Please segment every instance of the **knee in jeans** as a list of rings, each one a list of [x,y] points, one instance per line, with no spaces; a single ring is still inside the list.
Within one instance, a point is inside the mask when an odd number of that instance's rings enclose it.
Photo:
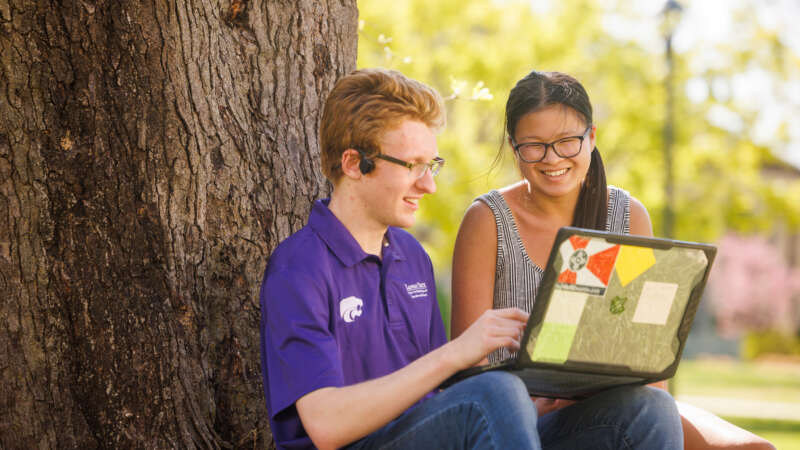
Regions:
[[[627,394],[631,402],[643,410],[650,411],[656,414],[673,414],[677,416],[677,407],[674,399],[667,391],[647,386],[638,386],[630,390]]]
[[[647,386],[642,386],[639,390],[646,392],[647,401],[652,403],[657,406],[662,407],[666,407],[672,409],[676,409],[675,401],[671,394],[665,390],[651,387]]]
[[[525,401],[530,402],[526,387],[520,378],[507,372],[495,371],[482,374],[475,377],[476,390],[480,391],[486,401],[495,402],[512,403]]]

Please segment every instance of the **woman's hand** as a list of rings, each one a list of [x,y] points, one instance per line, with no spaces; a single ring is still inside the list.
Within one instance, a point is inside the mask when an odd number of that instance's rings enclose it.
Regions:
[[[536,406],[538,416],[540,417],[548,413],[562,408],[571,405],[575,403],[575,400],[560,399],[556,399],[544,397],[530,397],[534,402]]]

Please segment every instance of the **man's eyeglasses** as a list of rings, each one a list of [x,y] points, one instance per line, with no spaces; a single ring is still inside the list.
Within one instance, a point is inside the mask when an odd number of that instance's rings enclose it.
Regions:
[[[444,158],[438,157],[434,158],[430,163],[410,163],[388,155],[382,154],[377,154],[375,157],[395,164],[403,166],[409,169],[410,175],[416,179],[422,178],[429,169],[433,177],[439,173],[445,162]]]
[[[535,142],[522,143],[513,145],[515,151],[523,162],[530,163],[534,163],[539,162],[545,159],[547,153],[548,147],[552,147],[554,152],[561,158],[572,158],[579,154],[582,148],[582,144],[592,127],[589,125],[582,135],[565,137],[549,143]]]

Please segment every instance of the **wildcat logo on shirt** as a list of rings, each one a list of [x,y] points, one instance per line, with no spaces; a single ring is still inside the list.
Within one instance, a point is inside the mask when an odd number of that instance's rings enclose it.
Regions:
[[[424,297],[428,297],[428,290],[427,286],[425,282],[419,282],[412,284],[404,284],[404,285],[409,296],[413,299]]]
[[[363,300],[354,296],[351,296],[340,300],[340,315],[346,323],[350,323],[363,314]]]

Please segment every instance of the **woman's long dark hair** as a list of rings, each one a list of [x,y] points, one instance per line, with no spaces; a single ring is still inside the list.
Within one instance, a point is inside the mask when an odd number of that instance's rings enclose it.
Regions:
[[[513,139],[518,122],[525,115],[551,105],[558,104],[571,108],[581,116],[587,126],[592,125],[592,107],[587,93],[582,85],[574,78],[564,73],[533,71],[519,81],[511,91],[506,105],[505,122],[505,132]],[[607,187],[604,167],[599,150],[595,147],[591,157],[591,162],[584,182],[581,188],[576,208],[573,214],[572,226],[602,230],[606,229],[607,213]],[[504,135],[503,142],[507,140]]]

